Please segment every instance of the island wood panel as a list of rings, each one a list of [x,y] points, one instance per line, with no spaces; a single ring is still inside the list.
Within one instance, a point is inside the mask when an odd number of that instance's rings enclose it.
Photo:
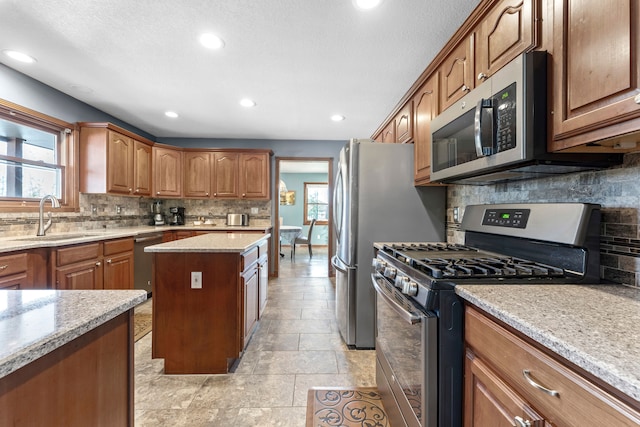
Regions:
[[[164,372],[168,374],[227,373],[231,363],[240,356],[242,349],[242,311],[240,307],[244,297],[240,284],[240,253],[154,253],[153,284],[153,329],[152,358],[164,358]],[[202,289],[191,289],[191,271],[202,271]]]
[[[0,426],[55,426],[76,427],[95,426],[102,427],[134,425],[133,399],[134,395],[133,370],[133,335],[132,310],[124,313],[1,379],[0,384]]]

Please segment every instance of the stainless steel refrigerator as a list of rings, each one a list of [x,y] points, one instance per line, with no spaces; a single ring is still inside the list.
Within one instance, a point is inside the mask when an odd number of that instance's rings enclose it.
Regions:
[[[414,187],[414,148],[412,144],[390,144],[352,138],[341,151],[333,198],[335,229],[337,239],[336,254],[331,260],[336,272],[336,316],[340,332],[346,344],[358,348],[375,348],[375,292],[371,283],[371,263],[374,256],[373,242],[412,242],[424,241],[439,242],[445,240],[445,223],[446,195],[444,187]]]

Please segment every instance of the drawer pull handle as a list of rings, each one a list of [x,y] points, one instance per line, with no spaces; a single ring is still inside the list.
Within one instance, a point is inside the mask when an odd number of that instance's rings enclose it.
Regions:
[[[4,265],[0,266],[0,271],[3,271],[8,268],[8,265]]]
[[[530,371],[528,370],[523,370],[523,375],[524,377],[531,386],[538,389],[551,396],[557,397],[559,396],[559,392],[558,391],[547,388],[539,384],[532,379],[530,375]]]
[[[515,423],[513,427],[531,427],[531,424],[529,420],[525,420],[521,417],[520,416],[516,416],[514,419],[514,421]]]

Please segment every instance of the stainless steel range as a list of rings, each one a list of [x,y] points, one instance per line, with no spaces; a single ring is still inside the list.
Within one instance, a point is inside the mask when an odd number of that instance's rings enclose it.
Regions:
[[[463,340],[463,305],[455,293],[455,284],[520,284],[599,283],[599,263],[600,206],[591,204],[566,203],[562,204],[522,204],[474,205],[466,207],[462,228],[465,232],[465,244],[420,242],[406,243],[375,243],[376,255],[373,260],[372,283],[377,293],[376,380],[393,426],[453,427],[462,426]]]

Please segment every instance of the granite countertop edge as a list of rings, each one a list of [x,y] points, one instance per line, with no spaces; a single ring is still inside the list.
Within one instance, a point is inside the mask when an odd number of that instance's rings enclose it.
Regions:
[[[611,360],[621,360],[613,354],[601,357],[595,350],[593,354],[588,353],[589,343],[577,346],[558,336],[553,329],[542,326],[535,321],[536,316],[546,317],[549,313],[541,313],[530,316],[526,319],[492,300],[490,296],[479,295],[473,291],[476,285],[458,285],[455,292],[465,300],[517,330],[526,336],[560,356],[634,399],[640,402],[640,381],[637,375],[633,375],[632,369],[624,369],[624,359],[617,365]],[[612,353],[616,351],[623,352],[626,347],[624,343],[614,342],[612,337]],[[629,303],[634,310],[640,309],[640,304],[634,301]],[[495,290],[504,289],[504,285],[494,285]],[[490,285],[481,285],[485,289],[490,288]],[[597,288],[605,285],[593,285],[593,288]],[[608,357],[609,361],[603,360]],[[565,324],[567,328],[571,325]]]
[[[210,225],[190,226],[145,226],[133,227],[111,228],[102,230],[92,229],[81,231],[58,233],[51,233],[47,234],[48,240],[37,240],[35,235],[19,236],[8,236],[0,238],[0,253],[32,249],[73,245],[87,243],[104,240],[129,237],[134,237],[167,231],[178,231],[187,230],[191,231],[232,232],[260,231],[267,233],[272,229],[272,225],[264,226],[224,226]],[[65,236],[83,234],[81,237],[66,239]],[[59,235],[60,240],[50,240],[51,238]],[[22,240],[26,238],[31,240]]]
[[[146,290],[114,290],[108,292],[110,298],[114,299],[118,295],[118,300],[115,305],[111,304],[108,309],[97,315],[93,315],[89,318],[79,318],[72,322],[56,328],[54,332],[20,348],[0,360],[0,379],[5,377],[34,361],[48,354],[88,332],[113,319],[119,315],[133,308],[147,299]],[[96,298],[96,290],[88,290],[86,291],[71,291],[77,294],[85,292],[93,298]],[[59,291],[56,301],[64,298],[67,291]],[[21,291],[6,291],[10,292],[23,292]],[[15,316],[21,316],[22,312]]]
[[[214,235],[204,235],[168,242],[146,247],[144,252],[157,253],[242,253],[257,245],[261,242],[271,237],[270,232],[263,235],[252,234],[234,233],[232,239],[225,235],[220,236]]]

